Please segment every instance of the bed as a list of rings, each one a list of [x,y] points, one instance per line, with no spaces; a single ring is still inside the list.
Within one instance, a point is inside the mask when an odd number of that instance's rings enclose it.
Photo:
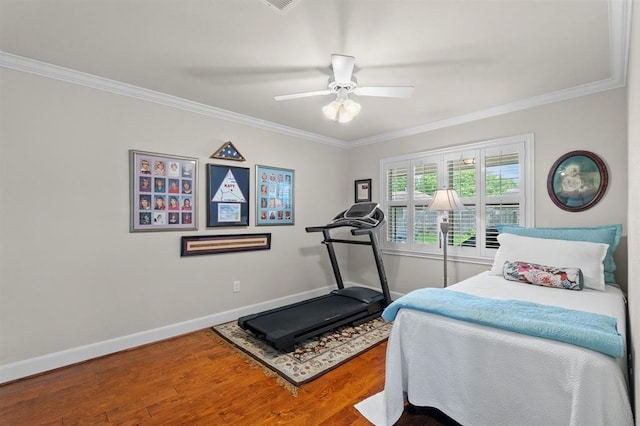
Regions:
[[[445,289],[425,289],[410,293],[395,301],[385,312],[385,318],[393,317],[393,328],[388,342],[385,389],[355,406],[374,425],[392,425],[401,417],[406,401],[414,405],[437,408],[463,425],[634,425],[629,399],[626,348],[626,310],[625,295],[612,281],[614,266],[612,255],[619,240],[619,227],[614,241],[592,242],[587,229],[576,233],[582,241],[553,239],[555,232],[543,237],[501,233],[498,237],[501,245],[491,269]],[[442,313],[431,306],[445,306],[448,310],[458,299],[480,301],[501,311],[506,304],[518,309],[524,305],[560,313],[566,318],[602,319],[614,329],[603,346],[599,330],[585,330],[586,343],[561,337],[513,329],[483,322],[485,317],[502,316],[483,313],[472,319],[461,319],[449,312]],[[564,271],[578,269],[580,288],[569,289],[565,272],[563,284],[536,281],[529,273],[514,279],[513,274],[513,262],[543,268],[554,263]],[[444,299],[425,308],[411,303],[438,296]],[[528,318],[534,311],[515,319],[526,325],[538,321]],[[575,321],[580,326],[582,319]]]

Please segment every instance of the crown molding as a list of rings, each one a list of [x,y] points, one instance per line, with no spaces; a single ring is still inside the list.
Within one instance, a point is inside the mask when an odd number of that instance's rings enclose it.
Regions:
[[[626,85],[631,27],[631,14],[632,0],[609,0],[610,78],[486,109],[463,115],[352,141],[345,141],[282,125],[169,95],[116,81],[0,51],[0,66],[88,87],[112,93],[143,100],[273,132],[311,141],[347,149],[391,140],[493,117],[622,87]]]
[[[475,112],[396,131],[381,134],[353,141],[348,144],[350,148],[367,145],[414,135],[453,126],[545,105],[622,87],[626,86],[626,78],[629,54],[629,45],[631,30],[631,14],[632,0],[608,0],[609,13],[610,73],[610,78],[565,89]]]
[[[611,53],[610,58],[610,68],[611,78],[621,83],[621,87],[626,85],[629,55],[632,15],[631,17],[632,0],[609,0],[609,31],[610,49]]]
[[[130,97],[203,115],[256,128],[347,149],[348,144],[340,140],[297,129],[203,104],[166,94],[82,72],[54,65],[9,53],[0,51],[0,66],[2,67],[63,81],[111,93]]]
[[[381,134],[353,141],[349,145],[350,148],[367,145],[414,135],[476,121],[549,104],[584,96],[622,87],[625,84],[616,79],[607,79],[604,80],[554,92],[482,110],[471,113],[400,130]]]

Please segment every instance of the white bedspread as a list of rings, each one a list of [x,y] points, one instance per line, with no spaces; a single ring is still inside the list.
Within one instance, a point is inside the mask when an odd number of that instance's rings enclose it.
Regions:
[[[618,359],[584,348],[560,342],[523,335],[408,309],[400,309],[388,341],[385,390],[357,404],[356,408],[375,425],[392,425],[401,417],[406,396],[413,405],[436,407],[460,423],[468,426],[481,425],[576,425],[633,425],[627,388],[626,357]],[[622,293],[617,287],[607,286],[606,292],[586,289],[578,291],[547,288],[507,281],[500,277],[483,273],[448,288],[484,297],[523,300],[609,315],[618,319],[618,330],[626,342],[625,309]]]

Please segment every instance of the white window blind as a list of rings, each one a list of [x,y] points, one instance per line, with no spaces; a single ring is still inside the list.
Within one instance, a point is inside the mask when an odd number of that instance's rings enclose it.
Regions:
[[[485,247],[489,249],[498,248],[496,224],[520,224],[520,211],[522,206],[520,185],[521,157],[520,152],[505,152],[491,152],[485,158],[485,182],[486,192],[485,215],[487,226]]]
[[[387,208],[386,214],[387,218],[386,233],[386,242],[393,244],[402,244],[406,242],[408,223],[407,219],[408,195],[408,171],[409,164],[406,162],[388,164],[385,170],[385,181],[386,194],[384,198]]]
[[[381,160],[382,192],[381,203],[387,217],[386,232],[381,242],[384,251],[411,254],[442,255],[439,224],[443,214],[428,209],[435,190],[444,187],[455,189],[464,205],[464,210],[446,213],[451,226],[448,236],[449,255],[455,258],[484,261],[492,259],[498,246],[496,225],[503,223],[531,226],[533,222],[533,158],[533,134],[513,137]]]

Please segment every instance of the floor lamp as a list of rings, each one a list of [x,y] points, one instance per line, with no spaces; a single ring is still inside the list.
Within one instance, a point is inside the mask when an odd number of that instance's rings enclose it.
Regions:
[[[450,223],[448,220],[449,211],[458,210],[463,210],[464,206],[455,190],[451,189],[441,189],[435,191],[432,202],[429,206],[429,210],[438,211],[443,212],[442,222],[440,224],[440,228],[442,233],[443,243],[444,276],[444,287],[447,287],[448,282],[447,273],[447,251],[448,241],[447,237],[450,227]]]

